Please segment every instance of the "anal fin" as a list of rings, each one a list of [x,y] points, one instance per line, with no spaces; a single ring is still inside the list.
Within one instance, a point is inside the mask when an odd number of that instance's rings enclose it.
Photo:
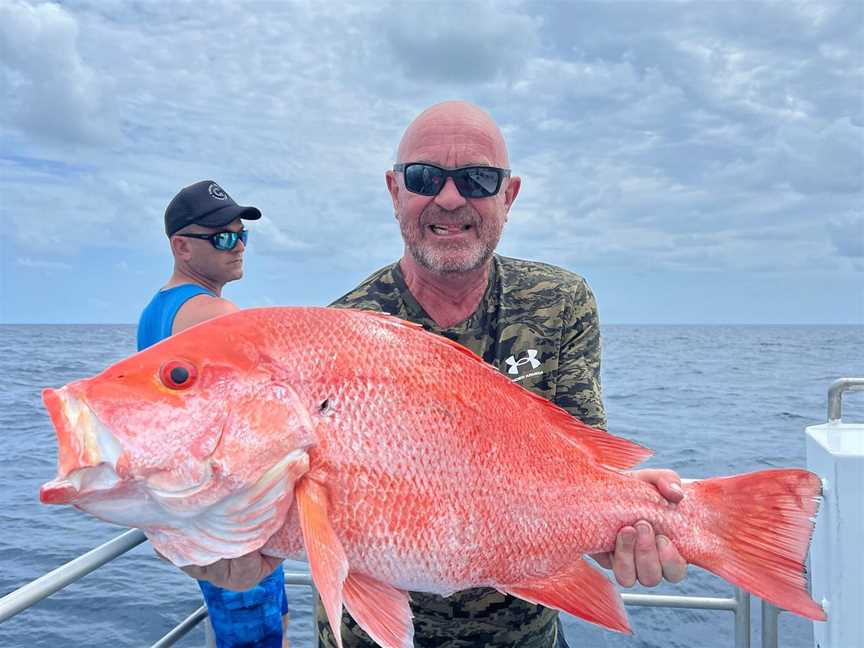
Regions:
[[[345,581],[343,587],[344,604],[351,616],[369,635],[377,643],[384,648],[412,648],[414,631],[408,594],[369,576],[352,572]]]
[[[552,576],[499,589],[524,600],[560,610],[591,622],[619,632],[631,632],[621,597],[614,586],[605,575],[592,567],[583,559],[579,559],[566,571]]]

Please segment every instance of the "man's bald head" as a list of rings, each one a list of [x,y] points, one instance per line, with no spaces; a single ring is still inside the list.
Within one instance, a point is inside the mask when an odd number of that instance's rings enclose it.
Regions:
[[[509,164],[508,152],[502,133],[491,116],[479,107],[466,101],[447,101],[424,110],[407,128],[400,142],[397,153],[398,162],[431,161],[430,157],[424,157],[432,147],[440,153],[441,147],[446,147],[453,159],[449,165],[454,167],[480,164],[508,168]],[[486,159],[473,159],[481,152]]]
[[[520,177],[510,174],[507,149],[501,132],[489,114],[473,104],[462,101],[450,101],[433,106],[421,113],[406,129],[397,151],[397,163],[404,165],[417,164],[416,172],[432,175],[436,173],[431,167],[442,169],[463,169],[469,167],[493,167],[496,173],[486,175],[497,180],[497,186],[486,189],[489,195],[479,195],[469,190],[467,196],[462,193],[465,187],[480,180],[465,180],[476,172],[469,171],[441,179],[440,174],[434,192],[409,189],[405,181],[405,167],[395,167],[384,175],[406,248],[401,264],[410,271],[427,272],[433,277],[464,278],[472,272],[486,272],[513,202],[519,191]],[[456,186],[455,177],[460,177],[461,189]]]

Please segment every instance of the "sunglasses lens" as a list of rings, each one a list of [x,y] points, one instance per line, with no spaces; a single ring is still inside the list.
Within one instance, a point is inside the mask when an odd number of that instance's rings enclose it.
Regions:
[[[407,189],[414,193],[430,196],[437,195],[443,186],[446,177],[440,169],[429,165],[421,164],[408,164],[404,171],[405,184]]]
[[[459,191],[464,197],[475,198],[493,196],[497,191],[500,184],[500,172],[498,169],[482,167],[472,167],[461,170],[461,172],[454,176],[454,181]]]
[[[502,170],[491,167],[469,167],[452,171],[445,171],[437,167],[421,163],[415,163],[404,166],[404,176],[406,188],[413,193],[429,196],[437,195],[443,187],[448,176],[452,176],[457,189],[462,196],[468,198],[481,198],[493,196],[499,190],[502,178]]]
[[[221,232],[216,234],[212,238],[213,244],[216,249],[225,251],[234,249],[238,240],[240,237],[237,232]]]

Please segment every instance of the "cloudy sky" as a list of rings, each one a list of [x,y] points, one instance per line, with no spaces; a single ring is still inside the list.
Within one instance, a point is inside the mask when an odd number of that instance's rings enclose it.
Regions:
[[[0,5],[0,322],[132,322],[170,273],[171,259],[162,229],[163,208],[179,188],[199,179],[216,179],[239,203],[257,205],[266,217],[253,225],[244,281],[229,285],[224,294],[242,306],[326,303],[402,252],[383,178],[404,127],[421,109],[445,99],[465,98],[491,111],[508,140],[512,168],[524,181],[499,249],[503,254],[555,263],[584,275],[595,290],[605,323],[863,323],[864,309],[864,2],[463,2],[102,2],[45,3],[4,0]]]

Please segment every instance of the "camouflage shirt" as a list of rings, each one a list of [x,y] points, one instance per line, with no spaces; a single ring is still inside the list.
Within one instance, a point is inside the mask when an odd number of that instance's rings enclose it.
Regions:
[[[465,321],[443,330],[430,318],[409,291],[398,263],[379,270],[331,306],[381,311],[421,324],[426,329],[462,344],[523,386],[561,406],[587,424],[605,429],[606,422],[600,387],[600,333],[595,300],[584,278],[555,266],[494,255],[487,289],[476,311]],[[553,648],[557,635],[557,612],[483,587],[459,592],[448,597],[412,592],[411,599],[415,630],[415,646],[422,648],[470,648],[486,646],[518,646],[522,648]],[[345,612],[341,630],[344,648],[372,648],[376,645]],[[317,621],[321,646],[335,648],[335,641],[322,606],[318,606]]]

